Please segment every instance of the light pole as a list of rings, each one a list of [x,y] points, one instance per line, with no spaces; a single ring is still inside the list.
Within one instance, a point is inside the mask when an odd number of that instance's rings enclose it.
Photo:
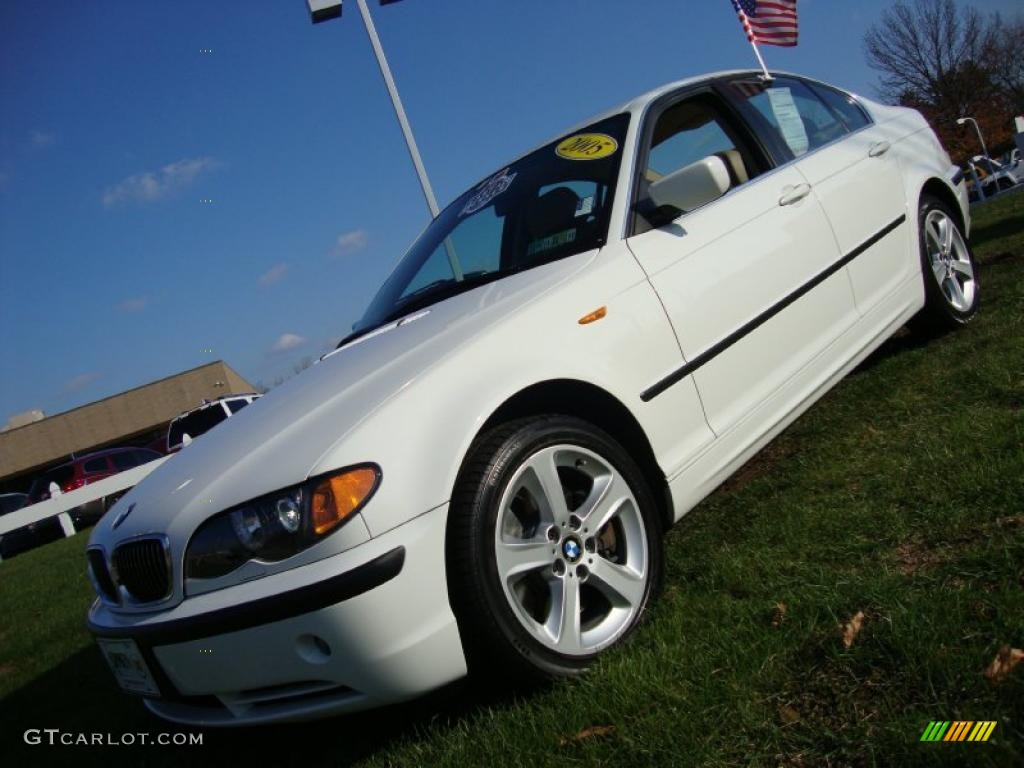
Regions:
[[[393,77],[374,24],[365,0],[356,0],[358,5],[383,78],[391,98],[392,103],[432,217],[437,217],[439,209]],[[306,0],[314,24],[342,16],[342,0]],[[399,0],[379,0],[381,5],[391,4]]]
[[[983,155],[987,162],[985,170],[987,174],[991,174],[992,170],[991,161],[981,132],[977,122],[973,117],[966,116],[957,119],[957,124],[962,126],[969,122],[973,125],[983,151]],[[986,198],[981,182],[976,173],[973,162],[969,162],[974,180],[975,186],[980,200],[985,200]],[[999,185],[996,185],[997,190]]]
[[[986,159],[990,159],[983,137],[977,122],[973,117],[968,116],[957,119],[957,124],[961,126],[969,122],[973,125],[977,135],[983,151],[983,155]]]

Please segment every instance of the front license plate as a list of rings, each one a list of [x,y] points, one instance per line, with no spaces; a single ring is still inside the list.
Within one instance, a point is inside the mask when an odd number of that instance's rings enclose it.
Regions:
[[[133,640],[127,639],[122,640],[102,639],[97,638],[97,642],[107,661],[119,685],[128,692],[150,696],[160,696],[160,691],[137,644]]]

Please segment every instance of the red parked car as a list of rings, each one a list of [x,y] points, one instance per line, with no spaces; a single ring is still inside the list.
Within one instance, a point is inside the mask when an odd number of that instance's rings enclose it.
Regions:
[[[28,495],[28,503],[33,504],[50,498],[50,484],[55,483],[65,493],[161,457],[159,453],[145,448],[131,447],[121,447],[94,452],[75,458],[69,462],[46,471],[33,482]],[[69,511],[76,528],[95,523],[102,515],[125,491],[119,491],[113,495],[88,502]]]

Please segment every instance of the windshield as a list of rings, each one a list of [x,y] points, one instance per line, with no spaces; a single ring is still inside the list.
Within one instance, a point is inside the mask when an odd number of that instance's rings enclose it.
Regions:
[[[353,326],[353,333],[341,343],[420,308],[504,276],[602,246],[606,241],[611,207],[629,116],[622,113],[555,141],[497,172],[460,196],[441,213],[420,236],[373,299],[362,319]]]

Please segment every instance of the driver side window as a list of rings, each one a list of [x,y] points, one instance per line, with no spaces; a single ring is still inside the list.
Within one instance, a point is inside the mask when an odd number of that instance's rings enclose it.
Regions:
[[[636,234],[663,225],[680,214],[679,210],[665,210],[656,206],[649,198],[650,185],[671,174],[713,157],[722,161],[729,178],[729,190],[742,185],[758,174],[758,169],[734,132],[710,98],[698,96],[668,107],[658,118],[654,128],[647,160],[640,183],[638,214],[635,229]]]

